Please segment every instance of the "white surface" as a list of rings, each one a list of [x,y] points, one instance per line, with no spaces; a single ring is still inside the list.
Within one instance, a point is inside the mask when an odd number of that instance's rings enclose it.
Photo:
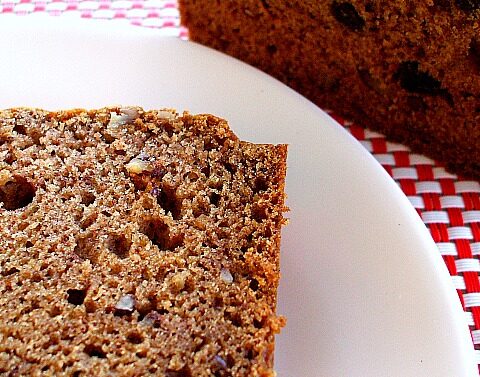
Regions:
[[[118,29],[111,23],[96,24],[90,20],[83,23],[51,18],[16,18],[0,16],[0,107],[37,106],[52,109],[71,107],[98,107],[110,104],[135,104],[150,108],[167,106],[199,112],[211,112],[229,119],[233,130],[242,138],[257,142],[289,143],[287,188],[290,224],[284,228],[282,250],[282,273],[278,311],[288,317],[287,326],[277,338],[276,367],[280,377],[355,376],[413,376],[460,377],[477,375],[472,346],[465,319],[446,269],[426,229],[404,195],[371,156],[339,126],[315,106],[271,78],[239,62],[202,47],[175,39],[161,39],[154,31],[137,28]]]

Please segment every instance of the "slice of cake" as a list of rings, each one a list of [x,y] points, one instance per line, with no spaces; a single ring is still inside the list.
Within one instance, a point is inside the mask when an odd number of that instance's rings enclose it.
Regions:
[[[266,0],[233,0],[229,1],[179,0],[183,25],[188,26],[191,39],[221,50],[260,68],[281,80],[323,107],[354,120],[359,124],[384,133],[391,139],[405,143],[414,149],[443,162],[456,171],[480,178],[480,0],[383,1],[349,0],[308,1]]]
[[[174,110],[146,111],[140,108],[107,108],[93,111],[78,110],[55,112],[27,109],[0,110],[0,376],[46,375],[57,376],[140,376],[153,375],[171,377],[213,376],[273,376],[274,336],[284,324],[284,319],[276,315],[276,298],[279,275],[280,230],[284,220],[284,185],[287,149],[285,145],[258,145],[238,140],[225,121],[211,115],[177,115]]]

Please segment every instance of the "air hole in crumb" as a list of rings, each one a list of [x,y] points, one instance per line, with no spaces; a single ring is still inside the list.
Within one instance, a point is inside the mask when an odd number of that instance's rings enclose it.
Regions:
[[[68,289],[67,292],[68,298],[67,296],[67,301],[71,304],[78,306],[83,304],[87,293],[87,289]]]
[[[80,377],[81,375],[81,371],[77,371],[79,370],[75,371],[74,371],[72,375],[72,377]]]
[[[192,377],[192,373],[190,368],[188,367],[190,366],[184,366],[182,369],[178,370],[166,370],[165,375],[167,377]]]
[[[87,259],[95,263],[98,257],[98,253],[96,249],[96,239],[91,235],[84,237],[79,237],[76,241],[76,245],[74,249],[75,254],[82,259]]]
[[[130,332],[127,336],[127,341],[133,344],[139,344],[143,342],[143,338],[141,334],[137,332]]]
[[[183,245],[184,238],[183,234],[179,234],[171,235],[168,225],[164,223],[161,219],[157,218],[150,218],[144,220],[140,225],[140,232],[146,235],[151,241],[155,245],[161,250],[173,250],[177,247]]]
[[[4,159],[4,162],[8,164],[12,164],[17,160],[13,152],[8,152]]]
[[[108,250],[116,255],[122,259],[128,257],[132,241],[122,234],[112,234],[108,236],[107,243]]]
[[[204,150],[209,151],[210,151],[218,147],[218,145],[213,138],[209,138],[204,140]]]
[[[217,206],[220,200],[221,196],[221,195],[215,192],[211,192],[209,195],[209,199],[211,204],[215,206]]]
[[[205,339],[207,338],[201,338],[201,342],[195,346],[194,350],[192,351],[195,353],[199,352],[204,346],[208,344],[207,340]]]
[[[25,245],[26,248],[30,248],[34,246],[34,244],[29,240],[28,239]]]
[[[24,125],[19,123],[16,123],[13,129],[13,130],[19,134],[26,135],[26,129]]]
[[[263,220],[267,219],[268,215],[266,208],[256,205],[252,210],[252,218],[258,222],[260,222]]]
[[[93,204],[96,198],[94,194],[90,191],[89,191],[86,190],[81,192],[81,203],[86,206]]]
[[[262,322],[264,321],[259,321],[256,319],[254,319],[253,322],[255,328],[259,329],[263,328],[264,323]]]
[[[261,176],[259,177],[257,177],[254,182],[253,189],[254,193],[256,193],[263,192],[268,190],[268,182],[265,177]]]
[[[237,167],[233,164],[229,162],[225,162],[224,165],[225,169],[232,174],[233,174],[237,171]]]
[[[252,278],[249,284],[250,289],[254,290],[252,291],[257,291],[259,288],[259,283],[257,279],[253,278],[253,280]]]
[[[238,327],[242,327],[242,323],[241,316],[237,313],[233,313],[225,311],[225,318],[231,322],[234,326]]]
[[[210,166],[206,165],[208,166],[206,166],[201,169],[201,173],[205,175],[206,178],[210,177],[211,171]]]
[[[235,360],[233,356],[232,355],[228,354],[226,358],[227,365],[230,369],[231,368],[235,365]]]
[[[247,352],[246,355],[247,359],[252,360],[254,359],[256,355],[255,351],[251,348],[250,348],[246,350],[248,351]]]
[[[102,358],[106,358],[106,354],[99,345],[88,344],[84,346],[84,351],[88,356],[93,357]]]
[[[165,211],[165,213],[171,213],[173,219],[178,220],[181,214],[181,203],[176,194],[176,189],[164,185],[161,189],[157,198],[157,202]]]
[[[1,271],[1,275],[5,277],[5,276],[9,276],[15,274],[19,272],[19,268],[18,270],[16,267],[12,267]]]
[[[7,210],[14,210],[25,207],[32,202],[35,195],[36,191],[35,187],[23,177],[18,175],[14,176],[13,180],[5,183],[4,185],[0,186],[0,203],[3,203],[4,208]]]

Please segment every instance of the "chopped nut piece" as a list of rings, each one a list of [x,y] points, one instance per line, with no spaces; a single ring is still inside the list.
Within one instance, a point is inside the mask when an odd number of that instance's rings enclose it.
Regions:
[[[140,111],[139,113],[140,108],[136,107],[122,107],[119,111],[129,117],[130,120],[132,120],[136,119],[140,117]]]
[[[121,115],[114,112],[111,113],[110,121],[108,125],[109,126],[117,126],[127,124],[132,122],[140,116],[139,111],[137,108],[131,107],[120,108]]]
[[[118,315],[125,315],[130,314],[134,311],[135,305],[135,298],[132,294],[128,294],[121,297],[115,306],[115,314]]]
[[[177,291],[181,291],[185,286],[186,274],[184,273],[178,273],[172,277],[171,282],[172,288],[173,288]]]
[[[147,154],[143,152],[141,152],[136,158],[141,160],[144,161],[148,161],[150,160],[150,156]]]
[[[144,325],[154,326],[160,323],[161,319],[162,319],[162,315],[155,311],[152,311],[145,316],[140,323]]]
[[[233,281],[234,280],[232,275],[228,268],[222,268],[220,274],[221,279],[226,283],[231,284]]]
[[[136,174],[140,174],[146,171],[150,172],[154,169],[153,168],[149,162],[145,161],[142,160],[136,157],[135,157],[126,165],[126,169],[131,173]]]
[[[225,369],[227,368],[227,364],[225,360],[220,356],[215,354],[214,359],[215,362],[220,368]]]
[[[160,118],[168,119],[171,120],[175,119],[176,115],[176,112],[173,110],[161,110],[157,112],[157,116]]]

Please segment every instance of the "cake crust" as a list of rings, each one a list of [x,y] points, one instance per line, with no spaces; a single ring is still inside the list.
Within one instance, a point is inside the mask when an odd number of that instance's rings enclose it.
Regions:
[[[49,376],[136,376],[153,375],[171,377],[212,376],[273,376],[274,336],[286,322],[276,314],[276,295],[279,277],[280,230],[284,221],[284,192],[287,146],[253,144],[239,140],[230,129],[226,121],[211,115],[178,114],[170,109],[147,111],[134,107],[111,107],[92,111],[78,110],[52,112],[36,109],[7,109],[0,113],[0,374],[8,376],[42,375]]]

